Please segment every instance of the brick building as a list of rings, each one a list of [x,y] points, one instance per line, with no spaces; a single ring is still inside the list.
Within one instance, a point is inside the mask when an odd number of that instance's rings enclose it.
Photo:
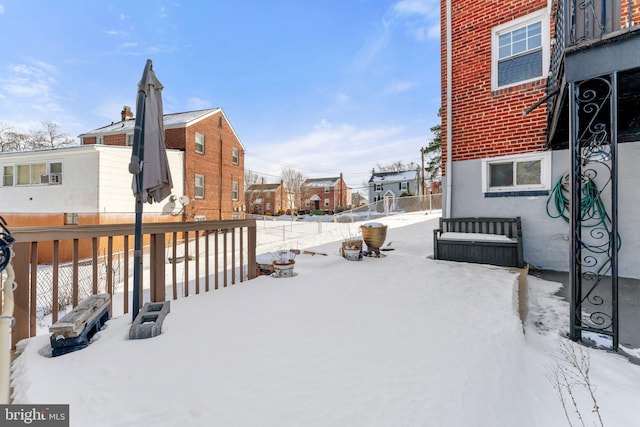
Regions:
[[[332,212],[338,212],[350,208],[351,204],[351,189],[345,184],[342,173],[339,177],[319,178],[308,179],[304,182],[303,189],[303,197],[304,205],[302,209],[306,211],[321,210]]]
[[[176,149],[184,152],[184,193],[190,201],[183,211],[183,220],[198,220],[243,219],[245,209],[243,188],[244,176],[244,157],[245,149],[222,109],[215,108],[164,115],[165,141],[167,149]],[[133,142],[133,133],[135,122],[129,108],[125,106],[121,114],[121,121],[88,132],[79,136],[83,145],[131,146]]]
[[[282,182],[279,183],[255,184],[249,186],[245,192],[245,200],[247,207],[247,212],[254,214],[266,214],[275,215],[285,213],[292,208],[292,198],[291,193],[287,192]]]
[[[610,205],[608,213],[620,212],[619,225],[626,247],[620,254],[621,273],[630,277],[640,277],[640,267],[631,261],[631,254],[640,251],[640,205],[635,187],[640,176],[635,165],[640,159],[640,117],[635,106],[640,93],[640,30],[640,0],[594,0],[593,7],[581,8],[577,0],[528,0],[482,1],[444,0],[441,4],[441,46],[443,215],[451,217],[498,216],[522,216],[525,260],[540,268],[567,271],[570,264],[569,246],[571,230],[553,209],[558,186],[567,184],[561,179],[572,170],[571,143],[617,151],[615,171],[618,179],[606,181],[607,173],[600,172],[594,182],[607,191],[615,180],[620,206]],[[597,92],[603,88],[609,91],[596,94],[598,117],[591,117],[586,101],[578,96]],[[601,154],[602,159],[612,159],[613,155]],[[608,203],[611,196],[607,194],[603,199]]]

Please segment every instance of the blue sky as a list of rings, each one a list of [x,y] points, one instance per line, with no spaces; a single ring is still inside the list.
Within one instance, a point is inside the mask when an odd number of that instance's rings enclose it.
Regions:
[[[367,181],[375,164],[420,162],[419,149],[431,139],[430,127],[438,123],[437,111],[440,106],[439,7],[438,0],[278,0],[142,1],[0,0],[0,123],[22,130],[39,128],[41,121],[54,121],[62,132],[75,136],[118,120],[124,104],[135,108],[136,87],[148,58],[164,86],[163,97],[165,114],[221,106],[246,148],[246,167],[275,182],[283,168],[295,168],[310,177],[336,176],[343,171],[347,184],[357,190]]]

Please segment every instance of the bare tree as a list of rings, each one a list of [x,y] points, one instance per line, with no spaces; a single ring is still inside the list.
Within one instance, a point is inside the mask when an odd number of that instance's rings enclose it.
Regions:
[[[254,203],[260,196],[260,194],[255,192],[255,191],[249,194],[247,191],[251,185],[264,184],[264,177],[257,173],[249,169],[245,169],[244,178],[245,204],[246,202],[247,209],[252,209]]]
[[[28,146],[28,142],[29,136],[25,134],[15,131],[14,128],[8,125],[0,125],[0,152],[21,151],[26,150]]]
[[[294,201],[297,205],[296,209],[299,209],[302,205],[303,200],[305,196],[305,189],[304,182],[306,181],[307,177],[299,171],[292,169],[283,169],[281,176],[284,185],[287,192],[293,194]]]
[[[37,131],[31,131],[30,138],[30,144],[32,149],[53,148],[57,148],[71,145],[75,142],[68,134],[60,133],[57,124],[53,122],[42,122],[42,129]]]
[[[414,162],[410,162],[409,164],[405,164],[401,161],[396,161],[392,163],[384,165],[377,163],[374,169],[378,172],[397,172],[409,170],[416,170],[417,166]]]
[[[245,192],[251,185],[263,183],[264,179],[261,175],[249,169],[245,169],[244,176],[244,186]]]

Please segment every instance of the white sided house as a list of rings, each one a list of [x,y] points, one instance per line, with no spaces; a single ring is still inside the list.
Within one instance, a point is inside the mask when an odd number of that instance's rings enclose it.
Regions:
[[[394,210],[396,207],[396,199],[399,197],[417,195],[419,191],[419,178],[418,171],[413,170],[392,172],[376,172],[372,169],[372,176],[368,182],[369,186],[369,194],[370,202],[374,203],[385,199],[385,210]]]
[[[0,153],[0,169],[4,175],[0,186],[1,214],[11,227],[30,226],[51,226],[81,224],[134,223],[135,199],[132,190],[132,176],[128,170],[131,153],[131,147],[87,145],[26,152],[10,152]],[[174,186],[171,194],[177,197],[169,197],[159,204],[144,204],[145,221],[174,221],[180,219],[176,199],[183,194],[183,159],[184,153],[179,150],[166,150]]]

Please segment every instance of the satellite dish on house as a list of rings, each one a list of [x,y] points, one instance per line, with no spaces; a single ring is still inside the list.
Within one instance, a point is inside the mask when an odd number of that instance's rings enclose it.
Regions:
[[[178,198],[179,203],[183,205],[183,206],[187,206],[190,202],[189,196],[183,195]]]

